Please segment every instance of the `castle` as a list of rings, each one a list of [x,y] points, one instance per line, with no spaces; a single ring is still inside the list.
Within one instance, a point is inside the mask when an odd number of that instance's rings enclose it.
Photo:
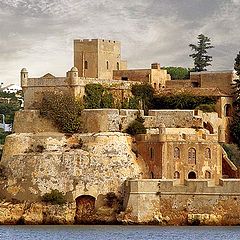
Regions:
[[[121,49],[120,42],[110,40],[94,39],[92,40],[74,40],[74,67],[66,73],[66,77],[56,77],[49,73],[39,78],[30,78],[25,67],[21,71],[21,84],[24,94],[25,103],[24,110],[16,113],[14,125],[14,134],[7,137],[2,160],[2,164],[7,173],[6,178],[1,180],[2,195],[7,199],[15,198],[21,200],[38,201],[43,194],[55,189],[65,193],[70,203],[75,201],[74,210],[75,218],[81,222],[82,217],[91,219],[99,215],[103,208],[103,197],[110,192],[120,195],[124,198],[122,220],[139,223],[152,221],[165,222],[169,224],[180,224],[197,220],[206,223],[237,223],[239,218],[235,216],[232,220],[226,219],[223,213],[226,209],[227,203],[234,207],[227,213],[232,216],[238,209],[236,203],[240,202],[240,191],[238,187],[237,168],[228,158],[221,145],[229,141],[228,125],[232,114],[232,82],[235,77],[232,71],[190,73],[190,80],[171,80],[170,76],[165,69],[161,69],[160,64],[154,62],[149,69],[127,69],[127,62],[121,59]],[[69,137],[59,132],[52,122],[41,117],[39,113],[39,106],[45,93],[54,91],[69,92],[76,97],[84,97],[85,87],[88,83],[99,83],[105,86],[120,101],[131,96],[131,86],[135,84],[148,83],[152,85],[156,92],[161,92],[167,94],[182,92],[190,93],[198,96],[213,96],[217,99],[216,106],[216,112],[206,113],[199,110],[150,110],[147,116],[140,110],[148,133],[139,135],[133,138],[122,132],[128,125],[139,114],[139,110],[121,109],[83,109],[82,114],[85,133],[75,134]],[[72,146],[82,139],[83,149],[74,149]]]

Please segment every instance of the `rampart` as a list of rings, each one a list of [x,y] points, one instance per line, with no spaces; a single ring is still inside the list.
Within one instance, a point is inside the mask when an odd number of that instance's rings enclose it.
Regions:
[[[130,122],[131,122],[140,114],[145,120],[144,124],[149,133],[158,133],[159,124],[164,123],[167,128],[187,128],[200,129],[205,127],[209,130],[211,134],[218,134],[218,128],[223,120],[217,116],[217,113],[203,113],[202,111],[188,110],[150,110],[148,116],[144,116],[143,110],[125,109],[84,109],[82,112],[82,119],[84,127],[84,132],[112,132],[116,131],[118,132],[126,129]],[[57,130],[49,120],[41,117],[38,110],[24,110],[16,113],[14,125],[14,131],[17,133],[26,132],[56,132]],[[208,129],[207,122],[211,127],[213,129]]]
[[[239,187],[240,181],[239,179],[219,179],[219,185],[215,185],[211,180],[185,180],[184,186],[179,184],[178,180],[150,179],[143,179],[141,180],[129,180],[126,184],[126,200],[125,205],[129,213],[126,217],[130,218],[134,222],[142,223],[147,222],[157,222],[162,224],[177,225],[192,224],[225,225],[235,225],[240,223],[240,191]]]

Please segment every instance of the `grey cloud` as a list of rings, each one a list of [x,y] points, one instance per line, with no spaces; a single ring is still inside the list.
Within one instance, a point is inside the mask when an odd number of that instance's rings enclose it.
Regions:
[[[235,57],[239,49],[240,34],[237,27],[240,9],[240,1],[236,0],[161,0],[120,0],[4,0],[0,0],[0,81],[5,80],[9,82],[17,82],[19,71],[23,66],[28,68],[31,75],[37,76],[49,71],[61,76],[72,66],[72,41],[76,38],[103,38],[120,40],[122,44],[122,54],[124,58],[128,59],[130,67],[149,67],[152,62],[158,61],[163,65],[178,65],[191,67],[193,61],[189,58],[190,50],[187,44],[195,42],[198,34],[203,33],[210,37],[215,47],[211,52],[214,60],[212,69],[231,69]],[[10,73],[5,69],[13,69]]]

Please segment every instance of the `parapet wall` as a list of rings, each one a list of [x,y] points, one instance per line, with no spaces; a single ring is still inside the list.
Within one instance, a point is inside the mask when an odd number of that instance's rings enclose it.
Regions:
[[[219,185],[214,185],[213,182],[205,180],[187,180],[184,185],[179,185],[178,180],[150,179],[146,180],[131,180],[126,183],[126,198],[127,200],[125,204],[128,212],[132,212],[127,217],[131,216],[131,221],[140,223],[149,222],[157,222],[161,224],[176,225],[194,224],[196,220],[197,224],[219,225],[235,225],[240,223],[240,188],[239,190],[240,179],[220,179]]]
[[[126,129],[129,124],[136,118],[139,113],[145,120],[144,124],[150,133],[158,133],[159,124],[164,123],[166,128],[196,128],[203,128],[203,115],[201,111],[196,112],[193,110],[150,110],[148,116],[144,116],[143,110],[125,109],[84,109],[82,112],[82,120],[83,124],[84,132],[118,132]],[[41,117],[38,110],[24,110],[16,113],[14,124],[14,130],[16,133],[33,132],[56,132],[57,130],[54,126],[50,121],[46,119]],[[216,122],[216,114],[213,113],[214,117],[211,119],[211,113],[208,113],[208,117],[206,118],[209,122],[212,119]],[[214,134],[217,134],[217,129],[215,129]],[[179,134],[178,132],[174,133],[168,133],[171,134]],[[207,136],[200,136],[204,138],[207,138]],[[217,124],[220,124],[219,120]]]

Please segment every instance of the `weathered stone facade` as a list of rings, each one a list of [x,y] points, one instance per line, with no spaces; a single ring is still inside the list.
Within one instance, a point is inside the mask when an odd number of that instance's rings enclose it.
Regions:
[[[156,224],[167,225],[239,225],[240,221],[240,202],[239,179],[220,179],[219,185],[213,185],[212,181],[208,180],[188,180],[181,184],[176,180],[154,180],[129,180],[126,187],[128,189],[126,207],[126,214],[121,217],[129,222],[144,223],[152,222]]]

